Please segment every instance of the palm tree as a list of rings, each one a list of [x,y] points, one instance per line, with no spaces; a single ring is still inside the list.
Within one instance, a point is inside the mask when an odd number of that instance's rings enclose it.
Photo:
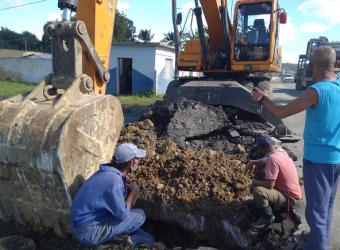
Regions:
[[[139,39],[146,43],[146,42],[150,42],[153,38],[154,36],[155,35],[151,33],[151,28],[150,30],[146,29],[145,30],[141,29],[138,36],[137,35],[138,39]]]
[[[168,45],[170,46],[174,46],[175,44],[175,36],[174,32],[166,32],[168,33],[164,33],[164,37],[162,41]]]

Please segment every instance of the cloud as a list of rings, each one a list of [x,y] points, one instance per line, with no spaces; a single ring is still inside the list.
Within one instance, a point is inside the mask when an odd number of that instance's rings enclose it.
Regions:
[[[50,12],[47,17],[48,21],[60,21],[61,19],[61,12]]]
[[[298,63],[299,53],[294,50],[292,51],[288,49],[285,50],[283,47],[282,56],[282,62],[285,63],[297,63],[297,61]]]
[[[128,2],[118,1],[117,8],[119,11],[125,11],[130,8],[130,3]]]
[[[315,18],[320,18],[326,21],[330,24],[332,25],[336,24],[340,24],[340,17],[339,13],[340,5],[340,0],[303,0],[305,1],[298,6],[298,11],[308,16],[311,16]]]
[[[290,19],[287,20],[289,21],[285,24],[280,25],[280,44],[282,45],[286,45],[295,40],[297,36],[297,28]]]
[[[4,0],[4,3],[5,7],[8,7],[20,5],[24,4],[25,3],[21,0]]]
[[[316,22],[307,22],[309,23],[304,23],[300,25],[300,32],[305,33],[319,33],[324,32],[328,30],[329,30],[330,26],[322,23]]]

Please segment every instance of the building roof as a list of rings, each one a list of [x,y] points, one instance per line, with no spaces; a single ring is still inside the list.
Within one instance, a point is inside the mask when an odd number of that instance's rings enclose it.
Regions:
[[[6,49],[0,49],[0,58],[39,58],[51,58],[51,56],[50,54],[33,51],[14,50]]]
[[[116,45],[119,46],[119,45],[123,46],[140,47],[158,47],[168,49],[175,51],[175,48],[171,46],[162,43],[152,42],[129,42],[131,41],[121,42],[114,41],[113,40],[112,45]]]

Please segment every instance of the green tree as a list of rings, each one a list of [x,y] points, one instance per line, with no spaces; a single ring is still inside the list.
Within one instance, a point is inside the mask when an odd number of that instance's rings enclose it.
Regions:
[[[43,33],[41,45],[43,53],[44,52],[51,53],[52,51],[51,46],[52,46],[51,42],[51,38],[48,36],[50,35],[44,34]]]
[[[9,28],[1,27],[0,32],[0,48],[6,49],[25,50],[37,51],[41,51],[41,41],[37,39],[37,38],[34,34],[27,31],[25,31],[21,34],[8,29]]]
[[[22,34],[23,41],[22,39],[21,41],[25,49],[31,51],[41,51],[41,42],[34,34],[27,31],[24,31]],[[26,42],[26,46],[25,44]]]
[[[12,31],[5,27],[1,27],[0,32],[0,48],[7,49],[24,49],[24,47],[20,47],[22,38],[21,35],[13,31]]]
[[[163,42],[170,46],[174,46],[175,44],[175,36],[174,32],[166,32],[168,33],[164,33],[164,37],[162,41]]]
[[[114,29],[113,34],[113,40],[116,41],[134,41],[135,37],[136,29],[134,25],[133,21],[126,17],[126,15],[117,11],[116,13]]]
[[[146,30],[141,29],[138,35],[138,39],[142,40],[144,42],[149,42],[153,39],[154,35],[154,34],[151,33],[151,30],[144,29]]]

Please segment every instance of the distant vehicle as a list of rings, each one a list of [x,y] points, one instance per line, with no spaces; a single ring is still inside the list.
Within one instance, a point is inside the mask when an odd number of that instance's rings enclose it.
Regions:
[[[285,83],[294,83],[294,78],[293,74],[285,74],[282,78],[282,82]]]
[[[309,66],[311,56],[315,49],[321,46],[329,46],[333,48],[335,50],[337,62],[338,62],[340,61],[340,42],[338,41],[330,42],[327,37],[318,37],[320,38],[316,38],[310,39],[307,45],[306,54],[303,54],[299,56],[299,57],[296,74],[295,77],[296,88],[297,90],[301,90],[305,89],[312,84],[313,84],[313,79],[311,70]],[[338,64],[335,69],[336,73],[340,73],[340,69],[339,62]]]

